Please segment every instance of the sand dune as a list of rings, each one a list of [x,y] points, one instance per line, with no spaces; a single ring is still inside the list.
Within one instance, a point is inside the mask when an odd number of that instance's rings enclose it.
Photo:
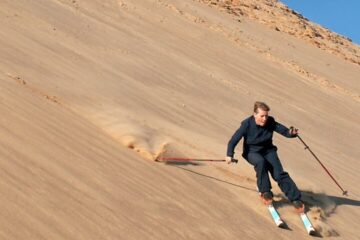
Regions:
[[[242,119],[251,114],[253,102],[261,99],[272,107],[271,114],[285,125],[298,127],[302,137],[349,193],[349,197],[344,196],[298,140],[274,136],[284,166],[304,193],[304,200],[309,206],[308,213],[320,236],[341,239],[359,239],[360,192],[356,185],[359,180],[359,148],[360,130],[357,126],[360,119],[359,46],[339,37],[344,44],[324,38],[320,48],[298,34],[289,35],[287,29],[298,28],[286,15],[281,15],[287,8],[274,2],[276,13],[270,21],[281,21],[281,32],[258,20],[271,18],[260,11],[267,1],[258,1],[260,9],[242,5],[244,14],[236,14],[242,9],[234,2],[223,6],[216,1],[131,0],[77,1],[70,0],[2,1],[0,11],[0,114],[0,168],[2,172],[0,179],[1,206],[0,239],[266,239],[270,237],[280,239],[308,239],[302,223],[288,201],[274,184],[279,211],[290,229],[277,229],[259,199],[252,167],[240,158],[241,143],[236,151],[240,164],[232,165],[215,162],[179,162],[166,164],[154,161],[158,156],[223,159],[228,141]]]

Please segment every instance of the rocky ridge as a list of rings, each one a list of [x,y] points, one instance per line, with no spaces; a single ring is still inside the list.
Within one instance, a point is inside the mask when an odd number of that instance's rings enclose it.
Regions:
[[[246,17],[261,23],[277,31],[283,32],[292,35],[320,48],[355,64],[360,65],[360,48],[357,44],[353,43],[351,39],[340,35],[310,21],[298,13],[277,0],[212,0],[195,0],[220,9],[237,17]]]

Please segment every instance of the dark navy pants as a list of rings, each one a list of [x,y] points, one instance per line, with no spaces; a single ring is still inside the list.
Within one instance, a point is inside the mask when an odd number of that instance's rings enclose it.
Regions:
[[[257,184],[259,192],[267,192],[271,190],[271,184],[269,174],[270,173],[273,179],[277,182],[280,189],[286,196],[290,201],[299,200],[301,197],[301,193],[298,189],[296,185],[287,172],[284,171],[281,163],[279,159],[276,151],[270,151],[264,154],[260,153],[248,153],[246,157],[248,162],[253,165],[256,172]]]

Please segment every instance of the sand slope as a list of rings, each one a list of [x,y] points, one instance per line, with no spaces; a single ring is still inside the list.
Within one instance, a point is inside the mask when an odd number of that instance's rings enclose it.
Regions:
[[[277,230],[256,195],[254,170],[244,161],[233,167],[218,163],[190,164],[164,164],[153,161],[161,152],[167,156],[223,159],[227,141],[239,125],[240,121],[251,113],[253,101],[265,100],[272,108],[271,114],[280,122],[299,127],[303,138],[339,181],[350,193],[350,197],[343,197],[337,187],[297,140],[274,136],[284,166],[304,192],[304,199],[311,208],[309,214],[320,235],[348,239],[358,239],[360,193],[356,185],[359,180],[359,130],[360,72],[359,66],[337,54],[332,54],[303,40],[268,27],[244,16],[235,16],[195,1],[148,0],[88,1],[53,0],[49,1],[2,1],[0,11],[0,100],[0,161],[1,167],[0,188],[1,204],[0,233],[2,239],[220,239],[264,239],[273,236],[279,239],[308,239],[298,217],[274,183],[274,191],[280,204],[279,211],[291,230]],[[240,159],[241,143],[236,153]]]

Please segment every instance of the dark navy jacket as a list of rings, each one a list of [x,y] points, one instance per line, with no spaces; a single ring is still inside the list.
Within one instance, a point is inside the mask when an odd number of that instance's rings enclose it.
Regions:
[[[274,131],[286,137],[291,138],[296,137],[296,135],[291,135],[288,128],[281,124],[275,121],[273,117],[269,116],[265,125],[266,126],[260,126],[256,124],[254,116],[250,116],[241,122],[241,126],[234,134],[230,140],[228,144],[227,152],[227,156],[234,157],[234,150],[239,141],[244,137],[243,146],[243,152],[242,156],[247,160],[247,153],[252,152],[265,153],[271,151],[275,151],[278,149],[273,144],[272,139]]]

